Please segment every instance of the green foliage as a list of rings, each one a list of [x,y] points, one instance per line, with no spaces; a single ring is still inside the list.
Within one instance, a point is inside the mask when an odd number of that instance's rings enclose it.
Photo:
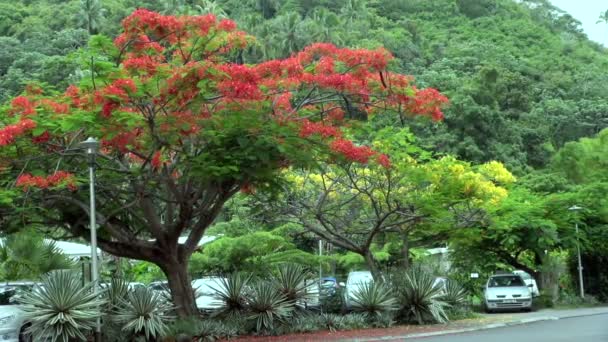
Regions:
[[[297,263],[302,265],[317,266],[319,261],[316,256],[296,248],[295,244],[286,236],[264,231],[257,231],[236,237],[221,237],[206,245],[202,253],[195,253],[191,259],[189,266],[190,272],[194,274],[217,273],[229,273],[241,270],[247,270],[252,273],[263,274],[271,267],[285,263]]]
[[[167,325],[172,318],[171,314],[174,308],[164,299],[162,295],[146,287],[139,287],[128,293],[114,316],[115,321],[122,325],[122,331],[133,336],[145,336],[146,339],[154,338],[158,338],[164,335],[167,330]]]
[[[32,229],[5,236],[0,245],[0,279],[7,281],[16,280],[30,280],[37,279],[44,274],[54,270],[68,269],[74,266],[74,263],[59,250],[53,241],[43,239],[43,236]]]
[[[22,309],[25,313],[26,319],[32,323],[29,329],[35,341],[46,339],[50,335],[53,341],[67,342],[73,339],[86,340],[86,336],[93,330],[100,315],[100,309],[103,302],[93,290],[91,284],[83,287],[79,276],[69,271],[55,271],[42,278],[42,285],[37,287],[32,292],[26,292],[21,300]]]
[[[393,273],[390,283],[397,297],[398,305],[397,318],[402,321],[423,324],[431,322],[437,322],[442,323],[448,320],[446,310],[449,306],[442,298],[442,289],[438,286],[434,286],[434,277],[420,268],[414,267],[402,273]]]
[[[116,320],[116,316],[120,311],[123,304],[127,297],[129,290],[128,283],[125,279],[119,278],[112,278],[108,286],[103,289],[102,296],[104,303],[102,307],[102,317],[103,327],[102,331],[104,336],[104,340],[110,342],[118,342],[124,339],[124,334],[121,330],[122,327],[120,322]]]

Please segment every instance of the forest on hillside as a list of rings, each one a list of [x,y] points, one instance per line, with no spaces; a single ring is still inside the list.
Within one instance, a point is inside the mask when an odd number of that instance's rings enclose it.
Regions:
[[[388,229],[382,234],[371,234],[363,247],[342,240],[360,241],[361,232],[348,229],[363,224],[357,215],[370,214],[369,201],[333,214],[343,220],[344,234],[334,238],[305,225],[308,221],[324,220],[301,209],[314,207],[313,199],[325,179],[340,179],[340,194],[347,197],[360,190],[350,168],[324,166],[309,174],[296,170],[281,177],[288,190],[251,195],[248,190],[231,198],[207,233],[223,236],[190,259],[190,273],[231,272],[243,268],[261,272],[267,265],[287,260],[315,266],[327,260],[314,255],[319,237],[334,244],[332,268],[344,273],[366,264],[388,268],[415,259],[423,248],[447,246],[454,250],[454,269],[490,273],[500,267],[522,269],[549,279],[555,259],[574,270],[573,252],[581,239],[590,293],[608,300],[607,279],[598,272],[608,256],[608,199],[604,198],[608,187],[608,130],[608,50],[585,36],[578,20],[543,0],[166,0],[31,0],[0,3],[0,102],[5,103],[3,123],[12,122],[11,99],[23,93],[29,83],[37,83],[49,93],[63,94],[70,84],[90,82],[91,75],[115,67],[102,56],[103,47],[120,33],[122,20],[139,7],[169,15],[199,15],[211,13],[218,18],[229,18],[256,39],[229,57],[231,65],[255,65],[263,61],[289,57],[318,41],[349,48],[366,49],[386,48],[394,56],[389,65],[394,72],[414,76],[417,88],[435,88],[450,100],[443,110],[444,120],[434,122],[423,116],[369,118],[343,100],[347,117],[358,119],[348,136],[359,143],[372,145],[395,158],[394,166],[408,209],[424,213],[406,230]],[[358,174],[371,187],[380,189],[396,179],[371,166]],[[129,271],[147,281],[163,278],[161,270],[142,261]],[[298,203],[302,212],[285,214],[290,203]],[[575,203],[586,209],[579,214],[566,210]],[[572,230],[575,221],[580,223],[582,238]],[[576,282],[566,276],[567,287],[571,290]],[[3,184],[14,184],[14,178],[4,177]],[[415,192],[431,189],[427,198]],[[0,201],[0,207],[22,201]],[[471,210],[470,204],[484,208],[477,211]],[[327,204],[334,209],[339,202]]]
[[[606,126],[608,85],[605,72],[608,62],[605,48],[587,39],[577,21],[545,0],[512,1],[508,0],[350,0],[330,1],[320,0],[114,1],[44,1],[33,0],[0,3],[0,101],[19,94],[27,83],[34,80],[48,84],[60,91],[81,77],[83,61],[79,57],[77,50],[86,45],[90,34],[116,35],[121,19],[138,6],[166,13],[211,13],[236,20],[240,28],[254,35],[258,40],[239,57],[246,63],[287,56],[313,42],[324,41],[343,46],[369,48],[384,46],[396,56],[395,69],[415,76],[419,85],[437,88],[450,98],[451,105],[446,111],[445,123],[430,126],[408,122],[425,147],[475,162],[500,160],[518,175],[547,166],[552,154],[567,142],[594,135]]]

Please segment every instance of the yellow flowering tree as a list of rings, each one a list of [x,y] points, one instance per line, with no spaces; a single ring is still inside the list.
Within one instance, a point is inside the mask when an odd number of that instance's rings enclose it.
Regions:
[[[404,131],[392,132],[392,134],[379,134],[379,139],[373,144],[376,149],[391,155],[390,164],[369,164],[337,163],[333,165],[324,165],[314,171],[305,172],[288,171],[285,178],[292,184],[280,203],[288,220],[297,222],[319,237],[345,250],[361,255],[372,272],[378,275],[378,264],[371,250],[372,244],[379,243],[380,236],[385,243],[400,238],[406,262],[410,240],[414,237],[431,243],[433,238],[441,239],[446,229],[460,229],[469,227],[483,218],[487,206],[499,203],[508,193],[496,180],[500,179],[506,183],[515,179],[500,163],[493,162],[476,167],[451,157],[431,158],[429,154],[413,145],[411,134]]]

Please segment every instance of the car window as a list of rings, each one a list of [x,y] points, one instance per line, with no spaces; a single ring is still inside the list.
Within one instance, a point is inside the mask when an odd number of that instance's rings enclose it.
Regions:
[[[23,291],[31,291],[32,287],[30,286],[21,286],[4,286],[0,288],[0,305],[14,305],[18,304],[18,299],[23,296]]]
[[[494,277],[490,278],[490,280],[488,284],[489,287],[510,287],[525,286],[525,285],[522,279],[518,276],[502,276],[500,277]]]

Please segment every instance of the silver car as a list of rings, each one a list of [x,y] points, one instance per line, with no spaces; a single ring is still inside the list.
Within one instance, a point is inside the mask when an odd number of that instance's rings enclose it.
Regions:
[[[485,308],[487,312],[518,309],[523,310],[530,311],[532,307],[532,296],[531,287],[527,285],[520,275],[511,274],[492,275],[488,280],[484,290]]]

